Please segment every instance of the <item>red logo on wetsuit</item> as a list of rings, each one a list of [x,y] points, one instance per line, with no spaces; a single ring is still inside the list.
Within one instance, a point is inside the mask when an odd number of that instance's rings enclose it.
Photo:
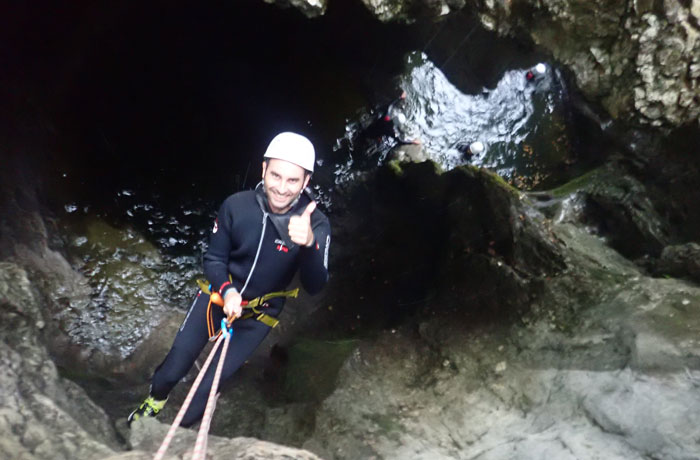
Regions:
[[[275,242],[276,246],[276,250],[280,252],[285,252],[286,254],[289,250],[289,248],[285,245],[284,241],[280,239],[276,239]]]

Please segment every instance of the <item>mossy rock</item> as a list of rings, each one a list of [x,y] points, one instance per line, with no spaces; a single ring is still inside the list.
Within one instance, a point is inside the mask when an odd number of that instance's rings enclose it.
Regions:
[[[581,217],[586,224],[596,226],[599,233],[609,238],[610,245],[628,258],[636,258],[646,255],[658,256],[670,240],[671,229],[666,219],[659,214],[652,201],[647,186],[638,180],[619,163],[610,163],[591,171],[549,192],[553,197],[562,198],[578,192],[584,204],[584,212]]]
[[[580,190],[587,189],[590,185],[599,180],[603,168],[597,168],[587,172],[580,176],[550,191],[551,195],[558,198],[562,198],[570,195]]]

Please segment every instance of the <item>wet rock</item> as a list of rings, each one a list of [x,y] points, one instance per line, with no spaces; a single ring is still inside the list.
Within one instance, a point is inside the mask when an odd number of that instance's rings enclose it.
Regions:
[[[644,196],[644,188],[641,183],[628,176],[620,177],[616,183],[602,183],[588,191],[586,195],[588,212],[602,226],[600,232],[611,237],[611,244],[624,254],[630,257],[635,257],[647,254],[658,255],[663,247],[668,241],[669,230],[664,228],[665,223],[654,209],[650,200]]]
[[[158,250],[141,235],[129,228],[119,229],[96,217],[64,216],[60,219],[51,216],[41,203],[38,194],[37,178],[25,177],[30,168],[24,163],[29,160],[20,157],[11,169],[2,171],[0,210],[0,230],[3,235],[0,245],[0,257],[25,269],[28,277],[39,293],[43,307],[37,310],[35,320],[50,326],[51,333],[46,335],[50,351],[61,367],[75,376],[86,376],[91,373],[119,373],[128,366],[123,359],[159,324],[166,307],[160,291],[169,283],[156,268],[162,267],[162,260]]]
[[[295,7],[305,15],[310,18],[317,17],[324,14],[328,4],[328,0],[262,0],[266,3],[275,4],[285,7]]]
[[[568,207],[569,211],[576,210],[578,214],[566,216],[558,215],[558,220],[574,219],[592,227],[598,233],[606,237],[611,245],[627,257],[634,258],[646,255],[659,256],[663,247],[671,240],[671,231],[668,221],[660,215],[651,199],[649,189],[620,164],[612,162],[602,167],[585,174],[551,192],[552,196],[562,198],[577,194],[580,206]]]
[[[293,458],[303,460],[318,460],[321,458],[310,452],[278,445],[251,438],[240,438],[228,439],[209,435],[207,453],[207,457],[215,458],[280,460]],[[153,458],[168,430],[168,426],[147,418],[134,423],[130,432],[130,442],[135,451],[109,457],[107,460],[144,460]],[[165,458],[172,458],[183,459],[191,457],[197,434],[195,430],[178,429]]]
[[[663,249],[656,271],[658,275],[670,275],[676,277],[687,278],[700,283],[700,245],[696,243],[687,243],[680,245],[668,246]]]
[[[152,331],[172,320],[179,322],[184,314],[179,311],[168,311],[168,304],[161,295],[168,283],[158,250],[140,235],[129,228],[121,230],[111,226],[98,218],[86,218],[71,226],[53,227],[52,232],[61,233],[68,243],[59,250],[48,248],[48,231],[43,225],[44,221],[37,212],[37,222],[42,223],[43,237],[32,247],[16,242],[11,260],[29,271],[32,282],[41,293],[44,304],[37,317],[52,327],[52,333],[47,336],[52,354],[61,368],[73,378],[83,382],[99,381],[98,388],[115,379],[126,381],[138,380],[152,372],[153,362],[161,359],[172,338],[167,332],[150,339]],[[148,348],[138,348],[143,343],[149,344]]]
[[[40,317],[41,303],[25,271],[15,264],[0,261],[0,336],[0,365],[4,371],[0,374],[0,385],[3,390],[0,395],[0,454],[1,458],[36,460],[50,459],[83,460],[98,458],[131,459],[152,457],[168,427],[150,419],[136,424],[131,432],[131,443],[142,452],[117,453],[125,448],[119,441],[116,432],[104,411],[92,402],[84,390],[74,383],[59,376],[58,370],[50,357],[35,318]],[[280,459],[285,458],[318,459],[314,454],[253,439],[229,439],[211,437],[209,453],[215,457]],[[185,452],[191,451],[197,432],[182,429],[178,435],[170,452],[178,458],[185,458]]]
[[[160,316],[168,309],[161,293],[167,285],[160,280],[159,271],[163,266],[159,251],[141,235],[129,228],[119,229],[98,218],[87,217],[66,223],[65,232],[69,241],[67,252],[72,256],[74,265],[85,275],[92,294],[88,302],[83,305],[76,305],[68,311],[61,312],[61,319],[67,332],[75,343],[116,359],[122,359],[131,354],[138,345],[160,322]]]
[[[0,416],[0,454],[3,458],[22,459],[90,459],[112,455],[119,446],[115,432],[103,410],[89,400],[85,392],[75,384],[60,377],[56,367],[51,359],[36,323],[37,318],[41,318],[41,304],[25,271],[13,263],[0,262],[0,333],[3,339],[0,343],[0,365],[3,371],[0,377],[0,405],[2,409]],[[52,334],[50,325],[46,334]]]
[[[461,9],[465,4],[465,0],[440,0],[436,1],[422,0],[362,0],[366,7],[380,20],[384,22],[392,21],[413,22],[417,16],[436,17]]]
[[[700,189],[696,186],[700,171],[700,158],[690,153],[696,151],[700,141],[700,130],[695,126],[689,126],[675,132],[658,142],[645,147],[649,159],[641,173],[635,175],[648,187],[655,207],[661,215],[668,219],[673,237],[668,244],[681,244],[687,242],[696,242],[700,233],[700,206],[696,206],[700,199]]]
[[[38,185],[25,174],[30,169],[24,163],[27,159],[23,159],[11,169],[2,171],[3,176],[0,182],[0,215],[4,216],[0,221],[0,230],[3,235],[0,245],[0,251],[3,260],[16,264],[27,272],[27,276],[39,294],[42,308],[37,309],[35,319],[51,326],[51,333],[45,336],[50,345],[49,349],[55,357],[59,357],[59,363],[82,368],[90,355],[90,350],[80,350],[72,340],[62,319],[76,310],[81,311],[88,307],[93,292],[86,278],[74,269],[60,250],[60,241],[54,219],[44,217],[46,211],[42,206],[38,197]],[[14,169],[16,175],[11,175]]]
[[[693,458],[697,455],[694,428],[699,421],[700,343],[696,338],[700,328],[700,289],[679,281],[649,278],[599,238],[564,221],[551,227],[568,268],[552,277],[531,300],[530,312],[513,322],[472,324],[458,310],[447,316],[424,316],[416,334],[409,328],[387,331],[358,348],[342,369],[337,390],[325,400],[317,416],[315,432],[304,446],[330,458],[456,458],[500,459],[505,458],[588,458],[639,459],[653,457],[678,459]],[[652,409],[654,417],[644,416]]]
[[[493,173],[467,165],[442,174],[434,162],[420,163],[391,162],[370,179],[347,192],[340,215],[363,215],[362,219],[337,223],[336,242],[352,241],[353,251],[347,254],[337,253],[336,263],[348,269],[335,274],[334,308],[326,315],[336,323],[351,329],[365,330],[399,323],[414,314],[442,315],[456,310],[478,316],[509,315],[527,305],[527,292],[531,282],[534,290],[549,273],[561,270],[566,266],[558,254],[556,239],[552,239],[542,216],[529,216],[521,194]]]
[[[168,286],[168,280],[155,270],[161,263],[160,253],[139,234],[129,229],[120,230],[107,224],[99,218],[87,218],[67,230],[66,222],[43,216],[46,212],[41,206],[31,182],[17,180],[10,177],[0,183],[3,192],[0,204],[0,228],[3,233],[1,252],[5,260],[22,267],[36,292],[37,302],[42,306],[31,313],[37,327],[43,330],[48,350],[64,374],[83,383],[94,384],[97,396],[109,394],[105,387],[117,381],[141,381],[152,372],[154,366],[165,354],[173,337],[167,333],[149,338],[151,332],[164,322],[174,320],[179,324],[184,313],[177,311],[164,316],[166,308],[157,286]],[[112,401],[107,401],[106,407],[122,407]],[[135,351],[142,342],[148,345]],[[177,331],[175,325],[167,331]]]
[[[419,163],[428,160],[428,156],[420,144],[406,144],[395,147],[390,153],[390,159],[400,162],[412,162]]]
[[[620,2],[564,0],[541,2],[530,1],[517,3],[487,1],[480,4],[482,24],[503,33],[523,33],[529,35],[534,41],[550,50],[554,56],[569,67],[578,85],[589,99],[600,101],[612,117],[658,127],[676,127],[698,121],[700,114],[700,86],[698,78],[700,66],[700,31],[695,3],[672,0],[658,4],[650,2],[635,2],[629,5]]]

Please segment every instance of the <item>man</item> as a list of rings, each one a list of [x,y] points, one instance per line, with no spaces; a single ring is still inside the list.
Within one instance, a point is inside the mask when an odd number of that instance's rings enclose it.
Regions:
[[[538,63],[534,68],[534,73],[532,68],[526,72],[526,80],[529,82],[533,82],[539,80],[543,78],[545,74],[547,69],[546,65],[542,63]]]
[[[326,216],[318,210],[307,186],[314,168],[315,154],[313,146],[308,139],[295,133],[285,132],[276,136],[265,151],[262,167],[262,180],[255,190],[240,192],[230,196],[222,204],[210,235],[209,247],[204,258],[204,271],[210,286],[199,291],[178,332],[167,356],[154,372],[149,397],[129,415],[128,422],[147,416],[154,416],[162,409],[172,388],[185,376],[212,335],[216,334],[223,318],[240,318],[232,323],[233,333],[221,375],[222,383],[234,374],[276,324],[285,300],[283,290],[299,270],[300,282],[308,293],[317,294],[328,280],[327,264],[330,239],[330,225]],[[202,417],[218,359],[216,355],[181,423],[185,427],[191,426]],[[246,299],[250,303],[271,292],[274,296],[260,305],[254,314],[243,314],[242,302]],[[218,292],[225,302],[223,308],[211,304],[209,290]]]
[[[480,141],[475,141],[468,144],[457,142],[456,149],[460,151],[467,160],[471,161],[474,156],[478,157],[484,152],[485,148],[484,144]]]

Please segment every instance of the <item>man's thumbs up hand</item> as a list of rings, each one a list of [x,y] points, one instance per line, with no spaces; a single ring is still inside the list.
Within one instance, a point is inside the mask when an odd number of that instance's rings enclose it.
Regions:
[[[291,217],[289,222],[288,229],[290,239],[295,243],[301,246],[309,247],[313,244],[314,238],[313,232],[311,226],[311,215],[316,208],[316,202],[312,201],[307,206],[301,215]]]

